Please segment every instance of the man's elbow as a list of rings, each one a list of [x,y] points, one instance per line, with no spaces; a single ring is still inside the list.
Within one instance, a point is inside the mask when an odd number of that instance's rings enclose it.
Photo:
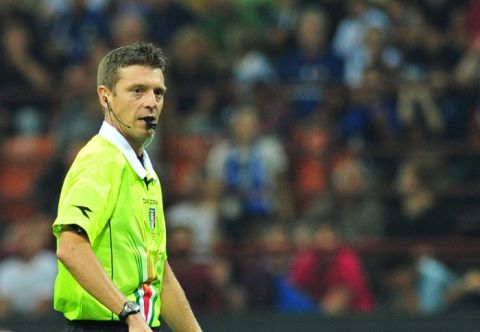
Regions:
[[[56,252],[57,259],[68,266],[68,262],[75,258],[77,253],[81,250],[81,246],[86,244],[89,245],[88,239],[81,235],[69,230],[64,230],[60,235]]]
[[[65,241],[60,241],[60,242],[57,247],[56,251],[56,255],[59,261],[63,263],[65,263],[69,261],[73,255],[74,250],[70,244]]]

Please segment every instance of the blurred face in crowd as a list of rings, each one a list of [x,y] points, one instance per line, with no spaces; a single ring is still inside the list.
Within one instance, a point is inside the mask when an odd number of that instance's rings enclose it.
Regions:
[[[349,14],[355,17],[359,17],[363,14],[364,14],[366,8],[365,1],[363,0],[351,0],[347,2],[347,10]]]
[[[212,45],[206,33],[199,29],[193,26],[185,26],[178,30],[173,37],[171,48],[171,51],[176,62],[177,62],[182,66],[187,66],[187,68],[200,65],[205,65],[204,61],[208,60],[211,56]]]
[[[241,110],[238,114],[234,116],[233,121],[233,134],[237,143],[242,144],[247,144],[251,143],[256,136],[258,132],[258,118],[255,112],[248,110]]]
[[[191,253],[193,246],[193,239],[191,231],[187,228],[181,227],[173,228],[169,237],[169,252],[172,257],[180,258],[184,258],[188,257]]]
[[[287,233],[283,229],[279,228],[272,227],[265,235],[263,239],[263,251],[267,253],[275,255],[276,254],[282,254],[288,252],[289,246],[289,239]]]
[[[322,251],[327,252],[333,252],[338,246],[338,237],[333,227],[329,225],[320,225],[316,230],[314,234],[314,244],[316,248]]]
[[[391,272],[387,276],[385,280],[388,286],[395,290],[400,291],[405,291],[410,289],[415,286],[415,281],[416,277],[415,270],[413,266],[403,266],[405,267],[400,267]]]
[[[132,65],[118,69],[119,79],[115,86],[111,92],[104,84],[99,86],[98,91],[101,101],[106,111],[105,120],[119,131],[126,138],[135,150],[140,150],[143,144],[153,133],[153,129],[149,129],[146,124],[147,121],[157,122],[164,103],[164,95],[166,90],[163,71],[159,68],[153,68],[149,66],[141,65]]]
[[[401,193],[406,194],[410,193],[414,191],[418,188],[418,182],[415,175],[414,169],[411,165],[405,164],[407,165],[404,165],[400,168],[399,173],[397,185],[398,189]]]
[[[326,37],[325,33],[326,25],[325,18],[319,13],[313,11],[311,12],[305,13],[303,17],[301,18],[297,34],[298,42],[302,50],[309,55],[316,55],[317,52],[323,49],[323,47],[326,41],[325,39]]]
[[[374,60],[378,60],[381,56],[384,47],[383,42],[383,31],[379,28],[371,28],[367,31],[366,40],[366,44],[368,48],[373,59]]]
[[[134,13],[130,13],[119,16],[116,20],[115,23],[114,35],[115,43],[118,46],[127,45],[135,42],[141,40],[147,39],[147,27],[145,21],[141,15]]]

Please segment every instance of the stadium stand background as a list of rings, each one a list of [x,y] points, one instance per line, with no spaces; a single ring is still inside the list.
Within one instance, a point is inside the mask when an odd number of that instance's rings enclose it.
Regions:
[[[350,331],[362,323],[365,331],[443,330],[474,331],[479,328],[472,311],[479,310],[480,167],[480,2],[473,0],[277,0],[108,0],[32,1],[0,0],[0,327],[25,332],[33,326],[49,331],[60,319],[43,296],[37,306],[22,306],[21,299],[10,299],[14,283],[21,291],[36,283],[34,273],[22,283],[11,279],[11,266],[48,275],[52,268],[34,269],[32,265],[41,254],[52,253],[55,243],[46,226],[53,220],[62,179],[80,146],[99,129],[102,117],[95,90],[96,65],[108,49],[138,40],[153,41],[162,47],[170,60],[167,75],[168,94],[155,141],[149,149],[163,183],[167,219],[171,232],[169,240],[171,262],[208,331],[223,330],[233,322],[249,331],[271,328]],[[334,223],[341,245],[349,248],[357,255],[375,304],[367,312],[357,313],[348,308],[334,313],[312,303],[312,295],[289,287],[293,259],[316,244],[313,229],[324,222]],[[251,154],[240,157],[242,149],[231,142],[247,141]],[[247,170],[240,168],[246,159]]]

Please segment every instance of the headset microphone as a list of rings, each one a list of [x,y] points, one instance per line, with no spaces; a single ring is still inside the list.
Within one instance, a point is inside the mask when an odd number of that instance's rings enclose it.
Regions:
[[[157,123],[153,122],[152,119],[147,119],[145,120],[147,129],[151,129],[155,130],[157,126]]]
[[[120,120],[110,106],[110,105],[107,98],[105,96],[103,99],[107,105],[108,111],[113,114],[116,120],[122,125],[127,128],[132,128],[131,126],[126,124]]]
[[[151,118],[144,118],[145,123],[148,130],[152,129],[153,131],[150,136],[144,143],[142,147],[144,149],[146,149],[151,143],[152,142],[155,135],[155,131],[157,126],[157,123],[152,121],[154,120]]]

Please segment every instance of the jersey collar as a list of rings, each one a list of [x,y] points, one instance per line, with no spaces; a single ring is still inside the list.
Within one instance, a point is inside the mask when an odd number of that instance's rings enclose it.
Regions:
[[[145,168],[142,164],[138,159],[136,153],[122,134],[115,128],[105,121],[104,120],[101,127],[98,135],[104,138],[113,144],[121,151],[128,161],[131,166],[140,178],[143,179],[152,176],[153,172],[153,167],[150,159],[146,151],[143,151],[143,157]]]

